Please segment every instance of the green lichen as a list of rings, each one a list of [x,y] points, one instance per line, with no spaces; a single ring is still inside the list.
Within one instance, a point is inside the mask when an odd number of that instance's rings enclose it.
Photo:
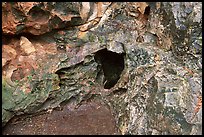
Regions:
[[[13,94],[14,88],[8,86],[8,83],[7,85],[4,79],[2,82],[2,109],[4,109],[8,110],[14,107],[15,106],[15,102],[13,98]]]
[[[100,43],[105,43],[105,37],[103,36],[99,36],[98,39]]]
[[[94,42],[96,40],[96,36],[94,34],[90,34],[89,36],[89,40],[90,42]]]

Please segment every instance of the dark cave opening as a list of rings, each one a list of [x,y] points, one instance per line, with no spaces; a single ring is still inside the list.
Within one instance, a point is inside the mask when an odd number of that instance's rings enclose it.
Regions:
[[[150,7],[148,5],[145,9],[145,10],[144,14],[148,16],[150,15]]]
[[[101,77],[99,78],[103,79],[102,81],[103,86],[104,84],[104,89],[109,89],[113,87],[117,83],[120,78],[120,76],[122,72],[124,69],[124,53],[120,54],[110,51],[106,50],[108,49],[103,49],[101,50],[100,50],[95,53],[95,57],[94,57],[96,61],[99,65],[100,72],[99,72],[97,77]],[[102,78],[102,74],[105,77],[103,78]]]

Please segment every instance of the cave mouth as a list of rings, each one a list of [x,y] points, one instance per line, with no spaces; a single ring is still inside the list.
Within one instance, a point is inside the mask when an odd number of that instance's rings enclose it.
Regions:
[[[96,79],[104,86],[104,89],[109,89],[113,87],[117,83],[120,78],[120,76],[122,72],[124,69],[124,57],[125,53],[123,53],[119,54],[111,51],[108,51],[105,47],[105,49],[100,50],[96,52],[94,57],[96,61],[99,65],[99,71]]]

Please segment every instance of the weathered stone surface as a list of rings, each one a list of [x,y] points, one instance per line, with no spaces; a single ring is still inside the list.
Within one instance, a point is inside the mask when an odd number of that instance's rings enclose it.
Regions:
[[[3,135],[59,135],[85,135],[83,134],[90,135],[120,135],[115,125],[114,117],[113,116],[110,111],[105,104],[102,104],[98,102],[95,102],[91,101],[93,102],[88,102],[85,104],[83,104],[77,108],[76,107],[74,103],[66,105],[63,107],[48,111],[49,112],[41,112],[44,114],[34,115],[30,115],[29,117],[25,116],[20,116],[16,118],[12,119],[12,122],[8,123],[12,125],[5,126],[3,131]]]
[[[22,36],[20,42],[20,46],[24,53],[25,52],[27,54],[29,54],[36,51],[34,47],[30,41],[25,37]]]
[[[79,11],[80,7],[80,3],[65,2],[6,2],[2,3],[2,10],[3,14],[2,19],[2,25],[3,33],[7,34],[11,34],[30,33],[36,35],[44,34],[45,33],[54,30],[52,29],[63,28],[67,25],[65,24],[69,24],[67,27],[79,24],[84,21],[81,21]]]
[[[109,105],[114,114],[117,124],[122,134],[143,134],[147,135],[156,134],[162,135],[171,134],[185,135],[194,134],[202,134],[202,34],[202,25],[201,10],[202,4],[198,2],[179,2],[117,3],[82,3],[80,8],[80,3],[75,2],[71,3],[65,2],[64,8],[60,8],[62,3],[36,3],[27,4],[23,3],[3,3],[3,22],[2,27],[4,34],[21,34],[23,32],[39,35],[35,37],[30,36],[26,36],[32,43],[37,51],[33,54],[24,56],[18,49],[19,43],[14,44],[13,48],[18,55],[9,57],[10,62],[3,57],[4,62],[3,75],[3,114],[2,121],[4,126],[12,116],[27,113],[33,113],[57,107],[62,103],[74,98],[78,104],[95,96]],[[23,7],[18,14],[26,14],[27,21],[26,29],[18,30],[15,29],[17,23],[14,25],[16,13],[11,12],[6,16],[6,12],[15,9],[19,9],[19,4]],[[16,84],[9,78],[13,72],[21,72],[17,64],[22,64],[30,61],[36,62],[36,65],[23,65],[21,69],[25,70],[29,68],[34,68],[34,73],[30,76],[26,73],[19,78],[19,83]],[[33,18],[37,11],[43,14],[44,25],[39,18],[36,22],[31,18]],[[61,20],[50,27],[48,22],[54,18],[61,18]],[[69,27],[69,29],[53,30],[61,27],[58,26]],[[65,12],[71,17],[67,19],[63,16]],[[60,23],[68,20],[68,24],[61,25]],[[5,22],[10,22],[11,26],[7,26]],[[39,23],[37,27],[33,24]],[[17,15],[17,22],[20,20]],[[29,22],[30,17],[33,23]],[[112,81],[117,82],[112,85]],[[7,42],[6,45],[12,45]]]
[[[2,49],[2,67],[4,67],[6,63],[9,63],[7,62],[11,61],[11,59],[15,58],[17,55],[16,51],[10,46],[8,45],[4,45]]]

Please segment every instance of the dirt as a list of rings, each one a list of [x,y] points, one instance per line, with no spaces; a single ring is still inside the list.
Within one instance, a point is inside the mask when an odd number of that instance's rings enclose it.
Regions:
[[[116,126],[114,118],[111,112],[108,108],[108,107],[96,101],[90,101],[85,103],[84,103],[77,108],[75,108],[73,104],[69,104],[65,105],[60,109],[49,110],[44,113],[35,115],[30,115],[18,116],[11,119],[3,129],[3,135],[119,135],[121,134],[118,130]]]

